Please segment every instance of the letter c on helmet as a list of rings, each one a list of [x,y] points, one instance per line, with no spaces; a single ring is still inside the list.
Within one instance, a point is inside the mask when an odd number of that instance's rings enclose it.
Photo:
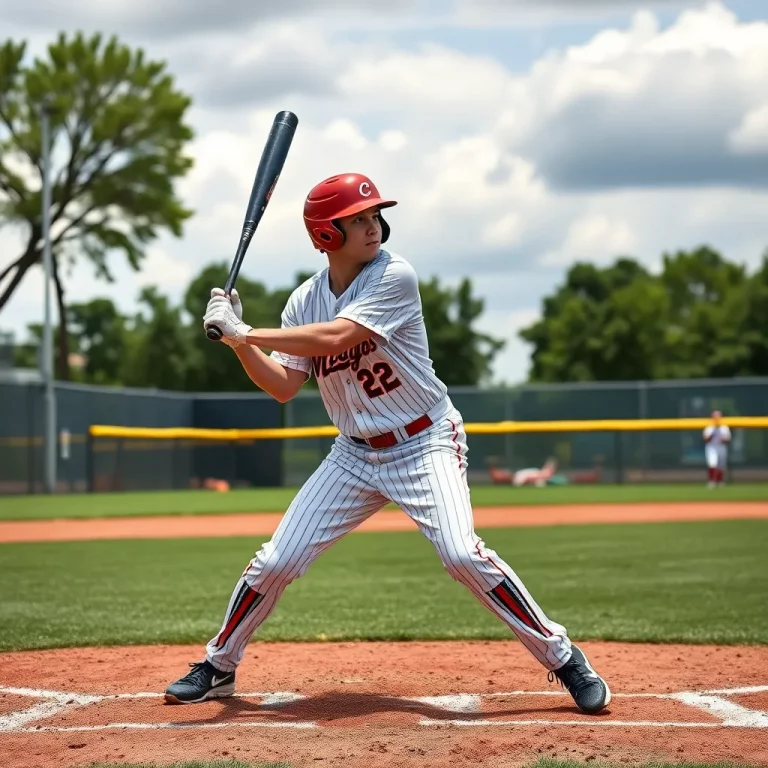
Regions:
[[[360,184],[359,188],[359,192],[361,196],[365,197],[369,197],[372,192],[371,187],[369,183],[364,181]]]

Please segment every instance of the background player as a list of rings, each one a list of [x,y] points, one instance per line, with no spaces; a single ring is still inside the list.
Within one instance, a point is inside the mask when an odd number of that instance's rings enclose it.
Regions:
[[[705,456],[708,469],[708,487],[712,488],[722,486],[724,482],[724,475],[727,464],[728,448],[732,438],[730,428],[726,425],[721,423],[722,415],[719,410],[714,410],[711,415],[712,423],[706,426],[703,432],[703,438],[705,445]]]
[[[324,551],[391,500],[409,515],[434,547],[448,573],[510,627],[531,654],[567,688],[582,712],[597,713],[610,702],[610,689],[568,637],[565,628],[547,617],[510,566],[475,534],[467,480],[467,445],[462,419],[435,373],[430,359],[416,273],[405,259],[382,248],[391,232],[380,211],[397,203],[383,199],[370,179],[357,173],[328,178],[312,189],[304,205],[304,223],[315,247],[328,255],[328,266],[298,287],[287,301],[280,329],[255,329],[244,322],[239,298],[214,288],[203,325],[216,325],[223,333],[222,341],[233,347],[252,381],[283,403],[293,397],[313,372],[329,416],[340,432],[328,456],[302,487],[284,515],[273,536],[252,558],[234,589],[219,633],[207,643],[205,660],[191,664],[192,671],[166,689],[166,702],[193,703],[234,693],[235,672],[252,635],[271,613],[284,589]],[[259,347],[273,350],[269,357]]]

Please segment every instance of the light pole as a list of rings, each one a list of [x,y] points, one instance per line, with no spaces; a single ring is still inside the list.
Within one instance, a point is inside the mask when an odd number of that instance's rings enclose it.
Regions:
[[[41,107],[42,148],[43,163],[42,176],[42,225],[44,280],[44,316],[41,366],[44,384],[45,418],[44,447],[44,467],[45,489],[47,493],[54,493],[57,485],[56,404],[54,379],[53,333],[51,319],[50,287],[52,279],[52,259],[50,237],[50,216],[51,202],[50,169],[51,140],[50,135],[50,108],[47,98]]]

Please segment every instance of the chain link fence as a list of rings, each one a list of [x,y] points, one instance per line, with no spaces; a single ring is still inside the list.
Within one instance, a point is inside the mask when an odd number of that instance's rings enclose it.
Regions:
[[[152,427],[246,428],[328,425],[329,421],[318,392],[306,389],[284,406],[263,393],[241,394],[176,393],[57,383],[58,432],[69,437],[59,445],[58,488],[61,492],[87,490],[90,481],[95,489],[114,490],[195,487],[209,477],[222,478],[232,485],[300,485],[314,470],[330,449],[333,437],[258,441],[246,444],[183,443],[176,441],[100,441],[88,460],[87,431],[91,424]],[[452,388],[449,394],[467,422],[532,421],[703,417],[716,408],[728,416],[763,416],[768,414],[768,377],[746,379],[527,385],[506,389]],[[575,482],[668,482],[701,480],[704,456],[699,432],[681,431],[668,432],[589,432],[481,435],[469,436],[470,482],[491,482],[492,471],[539,467],[553,457],[560,472]],[[43,388],[39,378],[11,371],[14,376],[0,374],[0,494],[41,492],[43,488]],[[768,480],[768,430],[740,429],[735,431],[730,457],[732,480]]]

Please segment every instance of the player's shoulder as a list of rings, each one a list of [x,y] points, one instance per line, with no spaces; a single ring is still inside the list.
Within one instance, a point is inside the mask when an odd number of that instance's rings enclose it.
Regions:
[[[300,301],[322,289],[323,279],[327,278],[328,266],[311,276],[298,285],[292,292],[288,301]]]
[[[415,274],[415,270],[411,263],[405,257],[398,253],[383,249],[380,252],[379,257],[387,268]]]
[[[298,285],[291,293],[286,303],[286,307],[291,308],[295,311],[301,311],[311,303],[323,286],[323,280],[327,280],[328,267],[326,267],[308,278]]]
[[[394,280],[401,282],[417,284],[418,280],[416,271],[412,264],[404,257],[397,253],[382,249],[376,261],[378,269],[376,270],[380,278],[386,280]]]

